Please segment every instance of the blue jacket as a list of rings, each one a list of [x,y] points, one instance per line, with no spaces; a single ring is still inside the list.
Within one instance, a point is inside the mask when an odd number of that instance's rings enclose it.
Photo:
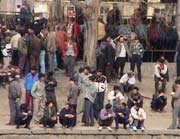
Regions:
[[[26,91],[31,92],[31,90],[33,86],[33,85],[38,79],[38,74],[37,72],[34,76],[34,78],[31,73],[28,73],[25,78],[24,83]]]
[[[130,110],[127,108],[123,109],[125,110],[118,108],[116,108],[114,112],[115,112],[117,118],[118,116],[119,118],[118,113],[123,113],[124,117],[125,120],[129,120]]]

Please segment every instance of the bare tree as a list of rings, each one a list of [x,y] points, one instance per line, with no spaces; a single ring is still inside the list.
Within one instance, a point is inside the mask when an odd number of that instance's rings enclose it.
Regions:
[[[51,2],[50,11],[50,19],[54,19],[60,21],[64,20],[63,19],[63,11],[62,0],[54,0]]]
[[[96,52],[97,36],[98,20],[98,16],[99,8],[101,0],[85,0],[84,3],[82,3],[77,0],[71,0],[71,3],[77,7],[82,9],[82,10],[84,14],[86,27],[85,36],[84,56],[84,60],[88,66],[93,67],[97,66],[96,65]]]

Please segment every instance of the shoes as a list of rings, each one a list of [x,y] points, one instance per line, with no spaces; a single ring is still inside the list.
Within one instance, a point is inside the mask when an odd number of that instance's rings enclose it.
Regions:
[[[141,129],[143,131],[146,129],[142,126]]]
[[[137,130],[136,126],[134,126],[131,128],[135,131],[137,131]]]
[[[100,132],[102,129],[101,125],[98,129]]]
[[[112,128],[111,127],[107,127],[108,130],[111,131],[112,131]]]
[[[16,126],[16,129],[19,129],[20,127],[21,126]]]
[[[127,125],[125,123],[123,126],[124,129],[127,129]]]
[[[30,127],[28,126],[23,127],[30,130]]]

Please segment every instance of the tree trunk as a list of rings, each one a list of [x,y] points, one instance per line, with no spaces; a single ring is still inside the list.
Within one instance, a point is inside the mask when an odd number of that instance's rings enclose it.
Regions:
[[[62,20],[63,22],[63,10],[62,1],[60,0],[53,0],[50,7],[50,19],[56,20],[61,22]]]
[[[83,3],[78,2],[80,1],[75,0],[71,0],[72,4],[74,4],[76,7],[81,8],[84,14],[86,22],[85,25],[86,25],[85,30],[85,37],[84,54],[84,60],[88,66],[95,68],[96,66],[96,49],[97,41],[98,17],[99,8],[101,0],[85,0],[85,2]]]
[[[180,0],[178,0],[177,5],[177,16],[176,25],[178,34],[178,38],[180,41]]]
[[[88,66],[92,67],[96,67],[96,53],[97,37],[97,29],[98,17],[98,13],[93,13],[93,15],[89,18],[86,20],[86,27],[85,42],[84,56],[84,60]]]

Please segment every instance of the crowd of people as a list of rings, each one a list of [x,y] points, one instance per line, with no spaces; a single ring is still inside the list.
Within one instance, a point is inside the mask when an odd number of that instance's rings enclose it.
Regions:
[[[77,59],[82,58],[83,50],[83,38],[84,28],[73,18],[69,18],[67,24],[44,20],[38,20],[31,22],[27,20],[23,20],[28,9],[25,4],[21,9],[21,17],[18,21],[15,30],[10,30],[4,25],[0,23],[0,36],[1,42],[0,61],[0,85],[5,89],[9,83],[8,95],[10,114],[10,118],[7,125],[16,125],[16,129],[22,126],[29,129],[32,121],[36,124],[42,124],[44,128],[54,128],[58,122],[65,128],[72,128],[76,126],[79,120],[77,117],[79,113],[83,113],[81,121],[85,127],[98,125],[100,132],[104,127],[112,131],[113,121],[115,124],[115,130],[119,129],[119,125],[122,124],[124,129],[130,128],[135,131],[138,129],[144,131],[145,127],[144,123],[147,117],[145,110],[143,109],[144,99],[142,92],[137,85],[137,80],[142,83],[142,78],[141,67],[145,50],[147,47],[140,36],[137,30],[134,38],[129,39],[128,36],[120,33],[115,36],[110,33],[106,33],[102,31],[98,38],[96,50],[96,59],[97,63],[95,71],[87,66],[80,67],[78,73],[75,69]],[[169,80],[168,65],[164,56],[160,56],[154,68],[154,91],[151,103],[151,109],[158,112],[163,111],[167,103],[166,89],[166,85]],[[67,78],[69,78],[69,94],[63,107],[58,105],[56,93],[58,84],[57,80],[53,75],[59,68],[63,69]],[[174,85],[172,95],[173,118],[171,129],[179,128],[180,124],[176,127],[176,122],[180,114],[180,89],[180,80],[178,77]],[[115,84],[112,90],[108,89],[108,85],[113,81],[118,81],[116,86]],[[129,72],[124,70],[128,58],[130,63]],[[22,89],[20,83],[23,79],[24,85],[25,93],[22,93]],[[178,63],[180,50],[180,44],[178,48],[177,65]],[[177,75],[179,75],[180,67],[178,64],[177,68]],[[152,22],[152,31],[157,22]],[[22,94],[25,94],[25,101],[22,100]],[[101,20],[98,24],[98,30],[101,25]],[[137,67],[137,77],[135,73],[135,67]],[[105,103],[106,92],[107,94],[107,103]]]

